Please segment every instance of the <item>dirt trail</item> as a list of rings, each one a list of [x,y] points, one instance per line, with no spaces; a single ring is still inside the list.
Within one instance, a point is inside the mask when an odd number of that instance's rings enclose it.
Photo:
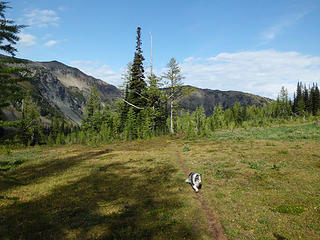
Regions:
[[[200,191],[197,195],[196,192],[193,198],[201,203],[201,206],[206,215],[207,220],[208,224],[208,231],[211,236],[211,240],[227,240],[227,239],[224,234],[224,231],[221,224],[219,220],[210,208],[205,199],[205,198],[200,189]],[[179,153],[177,153],[177,159],[176,159],[181,171],[185,174],[186,178],[188,176],[191,171],[191,170],[186,167]]]

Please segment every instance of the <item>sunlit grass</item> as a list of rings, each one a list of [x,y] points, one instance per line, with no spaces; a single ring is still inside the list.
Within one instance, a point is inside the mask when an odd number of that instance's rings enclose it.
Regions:
[[[146,141],[138,141],[113,144],[92,148],[88,146],[38,147],[12,151],[9,155],[5,154],[0,155],[1,166],[11,166],[0,172],[0,239],[210,239],[205,211],[198,200],[198,196],[184,181],[188,172],[195,171],[203,174],[202,196],[211,210],[220,219],[228,239],[320,239],[320,159],[319,126],[308,125],[250,129],[250,131],[217,132],[213,139],[198,139],[189,141],[173,137],[161,137]],[[8,164],[22,159],[18,164]]]
[[[260,128],[238,129],[231,131],[232,130],[221,131],[214,134],[213,137],[214,139],[219,141],[222,140],[247,140],[251,139],[264,140],[270,140],[293,141],[303,139],[309,139],[320,140],[320,133],[319,126],[310,123],[308,124],[298,125],[280,126],[276,126]]]
[[[226,231],[227,239],[319,239],[320,235],[319,211],[320,203],[320,164],[319,153],[320,143],[315,140],[320,133],[319,127],[311,125],[306,126],[284,127],[275,127],[271,129],[255,129],[247,140],[238,140],[229,133],[218,133],[219,141],[213,141],[209,143],[205,140],[192,143],[188,142],[193,151],[186,153],[183,157],[191,168],[195,166],[195,159],[199,160],[196,169],[204,174],[205,188],[205,194],[218,214]],[[268,132],[273,132],[273,137],[262,137]],[[292,129],[301,131],[296,134]],[[293,139],[287,136],[295,136]]]

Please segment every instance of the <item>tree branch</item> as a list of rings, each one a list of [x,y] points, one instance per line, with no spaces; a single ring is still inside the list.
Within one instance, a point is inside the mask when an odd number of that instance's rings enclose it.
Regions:
[[[145,109],[137,106],[136,106],[133,104],[129,102],[124,99],[120,99],[122,100],[126,103],[130,105],[131,106],[135,107],[137,109],[141,109],[139,110]]]
[[[141,97],[147,100],[149,100],[149,99],[143,96],[139,93],[135,91],[132,91]]]

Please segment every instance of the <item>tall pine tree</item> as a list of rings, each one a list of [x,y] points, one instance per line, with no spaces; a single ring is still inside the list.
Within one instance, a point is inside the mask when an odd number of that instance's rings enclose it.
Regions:
[[[145,60],[142,54],[141,44],[141,29],[139,26],[137,29],[137,38],[136,51],[134,55],[134,59],[131,70],[131,78],[128,87],[129,88],[128,101],[131,104],[135,106],[135,112],[137,113],[143,108],[146,106],[146,102],[147,100],[145,95],[147,86],[145,80],[143,62]]]

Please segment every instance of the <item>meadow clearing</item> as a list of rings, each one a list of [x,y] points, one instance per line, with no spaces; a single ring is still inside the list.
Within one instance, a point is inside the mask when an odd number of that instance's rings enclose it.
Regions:
[[[157,137],[147,141],[122,142],[95,147],[83,145],[47,146],[29,147],[25,149],[16,149],[0,155],[0,239],[226,239],[320,239],[320,127],[311,123],[298,125],[278,126],[263,128],[241,129],[217,132],[210,138],[189,140],[174,136]],[[203,174],[203,188],[199,194],[194,193],[191,187],[184,181],[192,170]]]

